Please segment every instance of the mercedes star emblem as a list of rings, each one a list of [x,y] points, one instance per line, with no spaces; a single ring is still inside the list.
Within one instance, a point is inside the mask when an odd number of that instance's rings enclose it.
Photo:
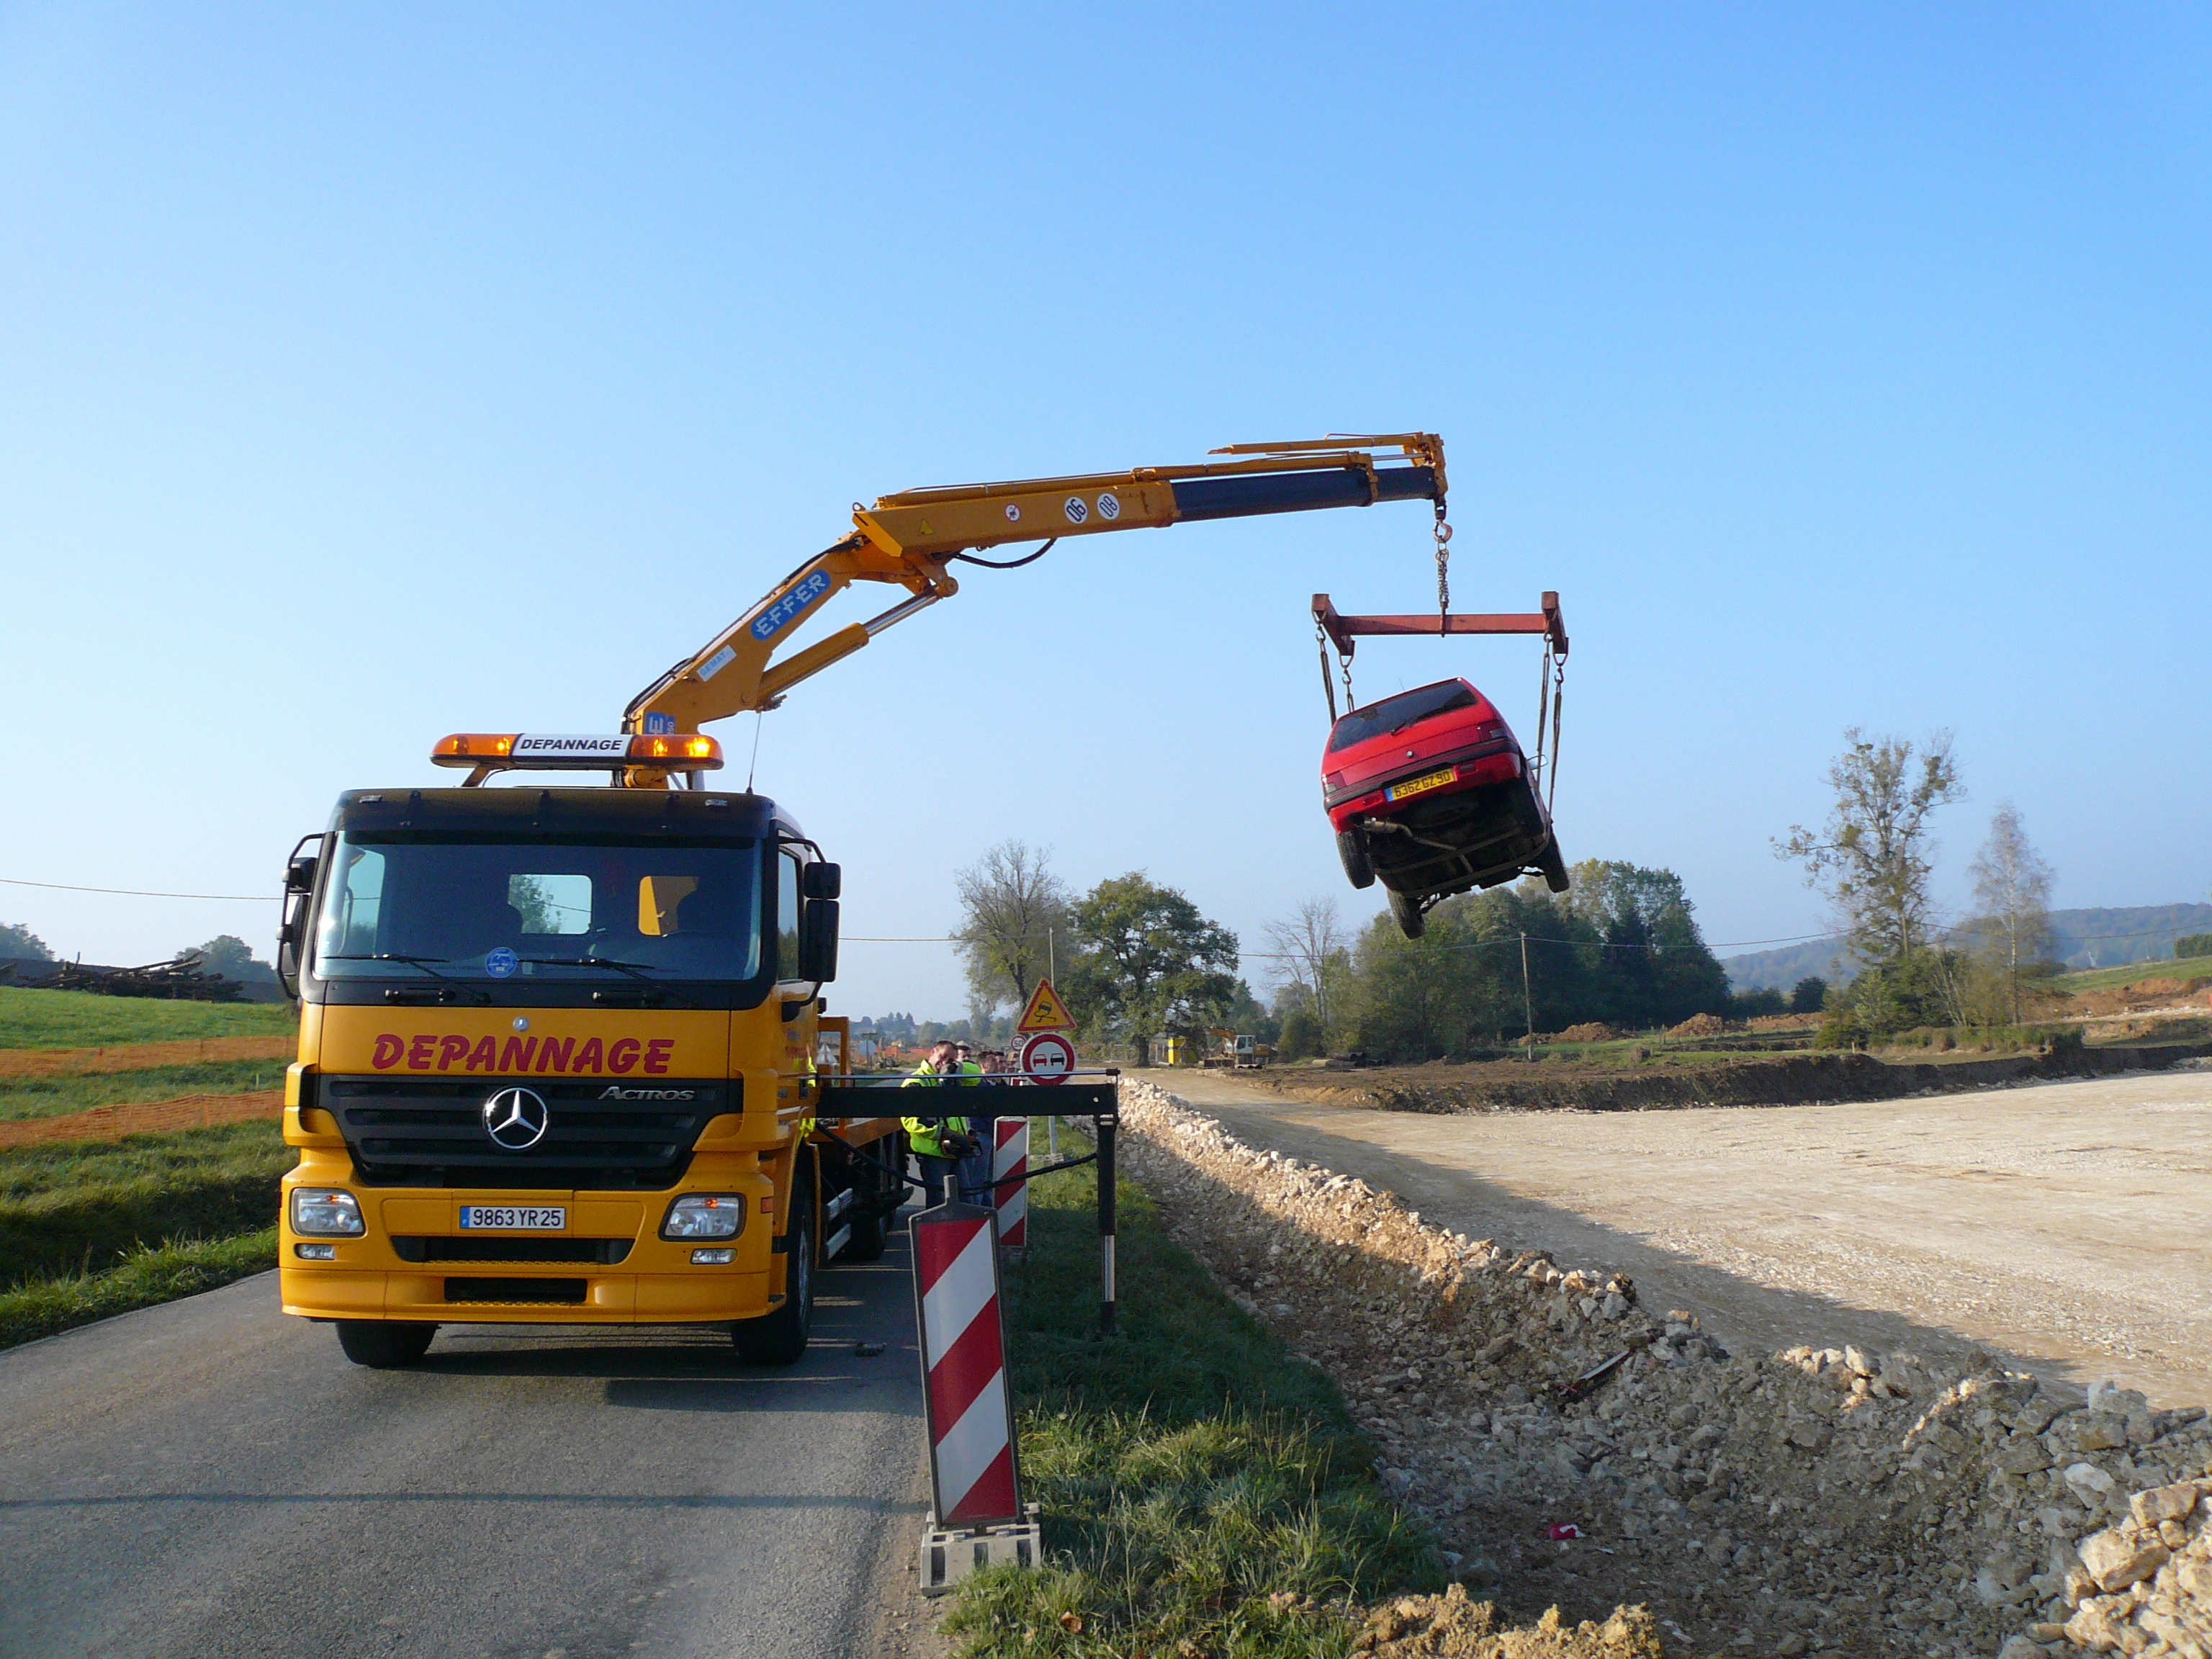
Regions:
[[[550,1126],[550,1112],[544,1099],[534,1091],[524,1087],[508,1087],[496,1091],[484,1102],[481,1115],[489,1137],[503,1149],[520,1152],[533,1146],[544,1137]]]

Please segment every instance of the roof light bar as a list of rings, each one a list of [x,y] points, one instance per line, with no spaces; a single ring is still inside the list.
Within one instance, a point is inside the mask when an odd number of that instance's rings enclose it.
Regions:
[[[430,760],[439,766],[471,769],[478,775],[506,769],[606,769],[629,766],[643,766],[686,773],[720,769],[725,763],[717,739],[699,733],[609,734],[457,733],[446,736],[434,748]]]

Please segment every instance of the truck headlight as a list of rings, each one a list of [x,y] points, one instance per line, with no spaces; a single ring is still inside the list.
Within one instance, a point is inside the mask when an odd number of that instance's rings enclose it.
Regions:
[[[352,1194],[343,1189],[295,1188],[291,1195],[291,1225],[295,1233],[310,1236],[360,1236],[365,1232],[365,1225],[358,1201]]]
[[[724,1239],[734,1237],[742,1231],[745,1217],[745,1200],[738,1194],[692,1194],[679,1196],[671,1206],[659,1233],[666,1240]]]

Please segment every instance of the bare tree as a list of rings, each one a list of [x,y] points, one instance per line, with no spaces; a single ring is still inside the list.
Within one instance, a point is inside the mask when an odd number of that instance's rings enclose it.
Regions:
[[[1990,946],[2007,978],[2012,1024],[2021,1020],[2020,971],[2023,959],[2032,963],[2049,955],[2053,942],[2047,906],[2055,874],[2029,842],[2016,809],[2006,801],[1993,814],[1989,835],[1971,866],[1978,910],[1974,928]]]
[[[1049,868],[1050,848],[1035,848],[1018,840],[1008,840],[988,850],[975,865],[957,873],[956,881],[963,911],[963,923],[954,934],[965,965],[971,1006],[989,1010],[1010,1000],[1018,1007],[1025,1004],[1034,985],[1043,976],[1056,945],[1064,951],[1070,939],[1069,895],[1064,884]]]
[[[1348,938],[1343,933],[1335,898],[1326,896],[1306,899],[1289,917],[1267,923],[1262,930],[1280,982],[1297,987],[1326,1036],[1334,1030],[1333,1022],[1340,1018],[1340,991],[1350,971]]]
[[[1871,966],[1888,967],[1901,963],[1931,940],[1929,879],[1933,864],[1927,818],[1935,809],[1964,796],[1948,732],[1937,732],[1919,751],[1911,742],[1892,736],[1873,740],[1854,726],[1844,732],[1848,748],[1828,769],[1836,803],[1820,832],[1794,825],[1788,838],[1775,842],[1777,856],[1802,861],[1808,884],[1822,888],[1836,907],[1855,952]]]

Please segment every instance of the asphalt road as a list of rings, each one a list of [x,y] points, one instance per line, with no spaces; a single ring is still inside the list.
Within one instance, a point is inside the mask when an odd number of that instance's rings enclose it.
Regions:
[[[1869,1103],[1607,1113],[1540,1112],[1426,1116],[1291,1100],[1235,1077],[1183,1071],[1141,1074],[1210,1112],[1252,1145],[1315,1161],[1397,1193],[1431,1222],[1518,1249],[1549,1248],[1561,1265],[1626,1271],[1647,1308],[1692,1310],[1723,1343],[1765,1352],[1803,1343],[1954,1357],[1979,1346],[2063,1386],[2112,1377],[2169,1407],[2212,1403],[2212,1071],[2190,1069]]]
[[[344,1361],[331,1330],[279,1314],[273,1274],[0,1353],[0,1655],[33,1656],[851,1656],[892,1651],[891,1619],[904,1610],[927,1494],[904,1231],[883,1262],[821,1276],[812,1351],[787,1371],[741,1367],[722,1335],[447,1327],[418,1370],[375,1373]],[[856,1355],[860,1340],[888,1345],[878,1358]]]

